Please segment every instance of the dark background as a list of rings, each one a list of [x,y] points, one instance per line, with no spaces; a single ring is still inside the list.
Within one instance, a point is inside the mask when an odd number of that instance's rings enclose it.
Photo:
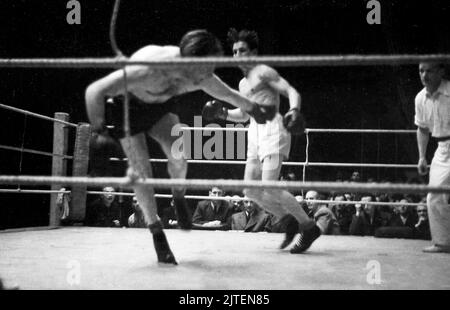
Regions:
[[[198,28],[205,28],[215,33],[224,44],[229,27],[255,29],[260,35],[260,55],[387,54],[402,54],[448,53],[450,45],[450,1],[381,1],[381,25],[369,25],[366,21],[366,0],[306,1],[203,1],[172,0],[122,1],[118,18],[116,35],[119,47],[127,56],[146,44],[176,44],[186,31]],[[302,108],[309,128],[325,128],[414,129],[414,97],[421,87],[416,64],[403,66],[312,67],[276,68],[286,79],[301,92],[303,100]],[[66,23],[67,1],[35,1],[1,0],[0,5],[0,58],[67,57],[108,57],[113,55],[109,40],[109,25],[114,1],[81,1],[81,25],[70,25]],[[0,68],[0,103],[51,116],[56,112],[68,112],[73,123],[87,122],[83,98],[86,85],[111,71],[100,69],[8,69]],[[415,135],[371,134],[311,134],[309,160],[325,162],[398,163],[417,163]],[[0,144],[28,148],[52,152],[52,123],[0,109]],[[48,225],[48,195],[0,194],[0,227]],[[51,158],[0,150],[0,175],[23,174],[47,175],[51,174]],[[188,178],[242,178],[244,166],[191,165]],[[182,123],[193,125],[193,115],[199,115],[202,107],[208,97],[201,92],[183,96],[178,106]],[[415,176],[415,169],[359,169],[364,179],[372,177],[378,180],[404,181]],[[307,180],[334,180],[339,170],[347,179],[353,169],[307,168]],[[238,69],[219,69],[215,72],[232,86],[236,88],[242,75]],[[305,137],[295,137],[290,160],[304,161]],[[155,176],[167,177],[164,165],[155,165]],[[151,156],[161,158],[162,154],[157,145],[151,144]],[[301,168],[297,167],[294,172],[301,178]],[[284,99],[282,109],[286,110],[288,102]],[[429,158],[435,148],[429,147]],[[228,56],[231,51],[225,45]]]

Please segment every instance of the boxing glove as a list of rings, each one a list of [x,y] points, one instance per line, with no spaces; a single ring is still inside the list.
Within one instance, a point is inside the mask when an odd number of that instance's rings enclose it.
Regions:
[[[220,120],[226,120],[228,115],[228,109],[224,107],[222,102],[217,100],[211,100],[213,101],[208,101],[205,105],[202,110],[202,116],[205,120],[209,121]]]
[[[259,124],[265,124],[267,120],[272,120],[275,116],[277,112],[277,110],[275,106],[271,106],[259,105],[255,103],[252,106],[251,110],[245,112],[255,119],[255,121]]]
[[[299,109],[295,108],[291,109],[284,115],[283,120],[283,124],[284,126],[291,134],[296,135],[300,135],[304,134],[305,130],[305,121]]]

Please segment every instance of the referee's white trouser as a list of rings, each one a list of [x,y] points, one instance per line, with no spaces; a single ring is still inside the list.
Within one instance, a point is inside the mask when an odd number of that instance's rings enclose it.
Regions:
[[[450,195],[447,193],[443,194],[439,193],[429,193],[427,196],[427,201],[429,220],[432,239],[433,244],[437,245],[450,246],[450,212],[449,199]],[[446,141],[444,142],[439,142],[432,161],[430,169],[430,174],[429,185],[431,186],[450,185],[450,141]]]

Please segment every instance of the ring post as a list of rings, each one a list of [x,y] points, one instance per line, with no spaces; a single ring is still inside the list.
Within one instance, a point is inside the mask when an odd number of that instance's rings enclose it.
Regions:
[[[54,122],[53,131],[53,154],[60,155],[67,155],[68,145],[68,126],[58,122]],[[50,198],[49,226],[60,226],[61,218],[60,211],[57,206],[57,193],[51,193]],[[52,176],[67,176],[67,161],[65,158],[58,156],[52,156]],[[69,114],[60,112],[56,112],[53,118],[67,122],[69,121]],[[61,187],[61,185],[55,184],[51,186],[51,190],[59,190]]]
[[[89,123],[79,123],[77,128],[75,142],[72,175],[73,177],[82,176],[86,176],[88,172],[89,156],[89,144],[91,133],[91,128]],[[87,185],[77,185],[72,187],[71,192],[72,195],[68,220],[72,222],[82,222],[85,218],[86,209]]]

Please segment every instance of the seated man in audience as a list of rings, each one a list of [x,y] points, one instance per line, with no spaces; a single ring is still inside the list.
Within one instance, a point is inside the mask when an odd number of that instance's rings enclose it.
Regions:
[[[239,199],[242,198],[238,195],[233,195],[231,199],[231,206],[233,215],[235,213],[242,212],[244,209],[244,205],[242,200]]]
[[[231,230],[242,230],[245,232],[251,232],[270,231],[270,226],[269,228],[271,218],[269,214],[258,206],[256,203],[250,200],[244,200],[244,211],[239,212],[232,215],[231,220]]]
[[[399,204],[395,206],[395,214],[391,219],[389,223],[390,228],[391,227],[408,227],[413,228],[414,226],[417,222],[417,215],[412,212],[412,208],[408,207],[409,206],[404,204],[406,204],[411,202],[411,201],[405,198],[404,198],[397,202],[399,203]]]
[[[374,196],[370,194],[362,194],[361,201],[364,203],[359,203],[355,204],[356,213],[353,215],[349,230],[349,235],[356,235],[360,236],[373,235],[375,230],[376,229],[381,226],[381,220],[378,213],[378,210],[375,205],[366,202],[374,202],[375,200]]]
[[[229,204],[226,200],[216,200],[213,199],[209,200],[203,200],[198,203],[192,219],[193,225],[193,229],[223,230],[229,230],[231,227],[231,215],[233,210]],[[223,192],[220,188],[216,187],[212,187],[209,193],[209,197],[223,197]]]
[[[116,200],[114,193],[116,189],[108,186],[103,188],[104,193],[100,197],[88,204],[86,212],[85,226],[110,227],[117,227],[124,226],[120,221],[122,217],[121,214],[121,206]]]
[[[352,219],[353,214],[355,214],[355,208],[353,204],[345,204],[346,199],[344,194],[340,193],[336,193],[333,199],[336,203],[332,203],[330,208],[334,215],[337,221],[339,228],[340,234],[348,235],[350,226]]]
[[[378,228],[375,232],[375,237],[394,238],[414,238],[414,227],[417,222],[417,215],[411,212],[412,208],[405,204],[410,203],[409,199],[403,198],[397,201],[399,204],[395,206],[395,215],[391,218],[387,227],[382,227]]]
[[[165,229],[166,228],[179,228],[178,225],[175,202],[173,198],[169,200],[165,199],[164,203],[158,203],[158,214]]]
[[[134,212],[128,219],[128,225],[129,227],[138,228],[146,228],[147,226],[145,223],[143,215],[138,203],[137,199],[134,195],[132,201],[132,207],[134,211]]]
[[[339,234],[339,227],[335,216],[332,212],[328,207],[326,203],[317,203],[313,200],[322,200],[322,196],[316,191],[311,190],[307,192],[305,196],[305,200],[307,208],[307,214],[312,218],[314,218],[316,225],[320,228],[321,234],[329,235],[332,234]],[[301,196],[296,196],[297,202]]]
[[[417,206],[416,211],[417,209],[418,218],[417,222],[414,226],[414,238],[416,239],[431,240],[431,236],[429,223],[427,210],[426,201],[426,197],[424,202],[422,200],[423,204]]]

